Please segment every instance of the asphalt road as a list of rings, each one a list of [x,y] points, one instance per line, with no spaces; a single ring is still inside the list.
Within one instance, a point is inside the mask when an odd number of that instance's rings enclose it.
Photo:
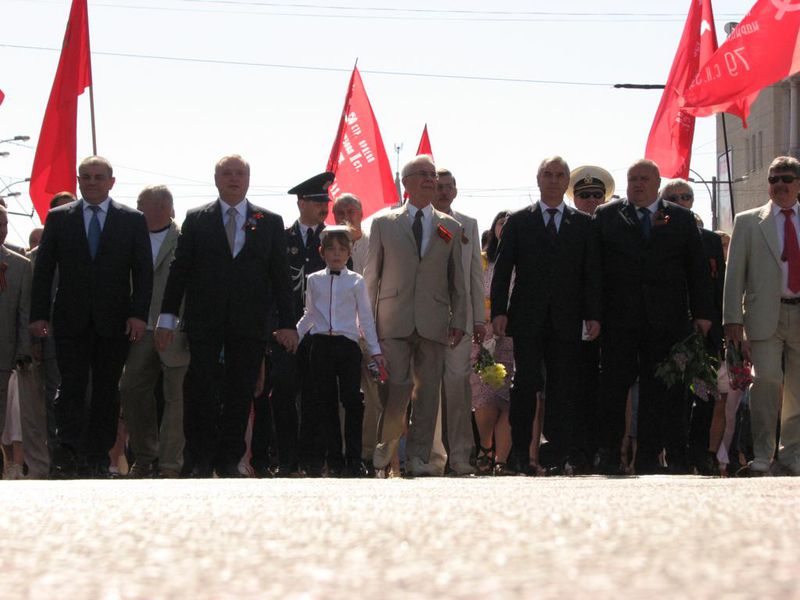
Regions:
[[[623,479],[583,478],[513,478],[382,480],[273,480],[0,482],[3,515],[0,519],[0,598],[138,599],[165,598],[381,598],[800,598],[800,478],[720,479],[663,476]]]

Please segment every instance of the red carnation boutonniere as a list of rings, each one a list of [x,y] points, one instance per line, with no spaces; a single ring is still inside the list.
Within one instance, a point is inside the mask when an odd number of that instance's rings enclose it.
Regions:
[[[437,232],[438,236],[448,243],[452,240],[453,234],[446,228],[440,224],[437,228]]]
[[[670,221],[670,217],[662,208],[657,211],[655,216],[654,225],[656,227],[660,226],[664,226],[668,225]]]
[[[243,228],[248,231],[255,231],[259,220],[264,219],[264,214],[261,212],[253,212],[248,218]]]

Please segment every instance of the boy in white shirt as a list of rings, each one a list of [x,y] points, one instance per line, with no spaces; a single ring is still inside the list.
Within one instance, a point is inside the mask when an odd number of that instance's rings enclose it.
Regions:
[[[306,290],[305,311],[297,326],[298,336],[311,335],[310,371],[313,375],[308,410],[304,411],[309,442],[307,471],[310,476],[321,476],[325,460],[326,449],[331,447],[330,440],[339,435],[338,401],[345,409],[345,475],[355,476],[361,473],[363,403],[360,392],[361,354],[359,338],[363,336],[366,341],[368,351],[379,367],[385,368],[386,364],[379,344],[365,283],[360,275],[345,268],[351,253],[351,241],[347,226],[330,226],[320,233],[320,253],[328,267],[309,275]],[[328,464],[329,470],[337,460],[329,455]]]

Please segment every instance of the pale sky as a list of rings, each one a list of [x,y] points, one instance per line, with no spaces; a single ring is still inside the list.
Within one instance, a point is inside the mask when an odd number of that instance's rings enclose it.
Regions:
[[[457,178],[460,193],[453,207],[477,218],[484,229],[500,209],[517,209],[538,198],[534,172],[542,158],[560,153],[573,168],[587,163],[606,167],[615,177],[618,193],[624,196],[626,167],[642,155],[661,91],[614,90],[614,83],[665,83],[688,10],[690,0],[492,1],[407,0],[403,3],[368,0],[267,1],[259,0],[89,0],[98,153],[112,161],[117,182],[111,197],[131,206],[144,185],[167,184],[175,196],[178,221],[188,209],[216,199],[212,170],[219,156],[238,152],[251,162],[250,201],[281,214],[288,226],[296,217],[296,200],[285,191],[325,168],[337,128],[350,73],[356,58],[392,164],[412,159],[426,122],[437,166],[449,168]],[[7,96],[0,108],[0,140],[30,134],[30,142],[1,144],[0,188],[29,176],[42,119],[55,72],[70,6],[70,0],[0,0],[0,87]],[[716,174],[714,117],[697,120],[692,167],[707,179]],[[718,40],[724,41],[724,23],[742,19],[753,0],[713,0]],[[88,93],[79,99],[78,158],[91,154]],[[20,243],[38,220],[12,216],[8,242]],[[10,200],[10,210],[31,211],[26,183],[9,189],[23,194]],[[696,186],[696,209],[710,226],[709,198],[705,187]]]

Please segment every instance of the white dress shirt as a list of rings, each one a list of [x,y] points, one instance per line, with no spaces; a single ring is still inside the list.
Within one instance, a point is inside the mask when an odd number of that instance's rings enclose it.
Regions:
[[[170,228],[168,226],[161,230],[156,232],[149,232],[149,236],[151,245],[151,251],[153,263],[153,266],[155,266],[158,255]]]
[[[297,332],[301,339],[306,333],[344,336],[357,343],[362,335],[367,343],[369,355],[382,354],[378,340],[373,316],[365,283],[360,275],[346,268],[342,269],[340,275],[331,274],[327,268],[308,275],[304,313],[297,325]]]
[[[408,202],[408,214],[412,227],[418,210],[423,210],[422,226],[421,256],[424,256],[428,247],[431,238],[433,227],[433,222],[432,218],[433,214],[433,208],[431,203],[420,209]]]
[[[98,205],[100,209],[97,214],[101,232],[103,230],[109,207],[110,201],[110,197],[108,197]],[[84,199],[81,199],[82,204],[83,216],[85,230],[88,239],[89,226],[92,216],[95,213],[88,207],[93,206]]]
[[[538,203],[544,219],[545,226],[548,225],[551,218],[555,218],[555,226],[557,231],[559,231],[564,211],[566,206],[562,199],[560,204],[554,207],[549,206],[543,202],[539,201]],[[555,208],[558,212],[552,216],[547,211],[551,208]]]
[[[234,240],[233,257],[237,256],[244,244],[245,240],[245,234],[244,227],[247,215],[247,199],[245,198],[233,207],[236,211],[235,217],[236,221],[236,227]],[[223,228],[227,225],[229,217],[228,209],[232,207],[221,199],[217,199],[220,203],[223,222]]]
[[[772,213],[775,221],[779,244],[779,249],[783,254],[784,244],[785,244],[784,235],[785,222],[786,218],[781,211],[783,208],[771,201],[772,207]],[[780,263],[782,274],[782,298],[793,298],[799,295],[788,288],[788,262],[782,260]],[[798,205],[797,203],[791,207],[793,214],[791,218],[798,239],[800,242],[800,230],[798,220]]]

